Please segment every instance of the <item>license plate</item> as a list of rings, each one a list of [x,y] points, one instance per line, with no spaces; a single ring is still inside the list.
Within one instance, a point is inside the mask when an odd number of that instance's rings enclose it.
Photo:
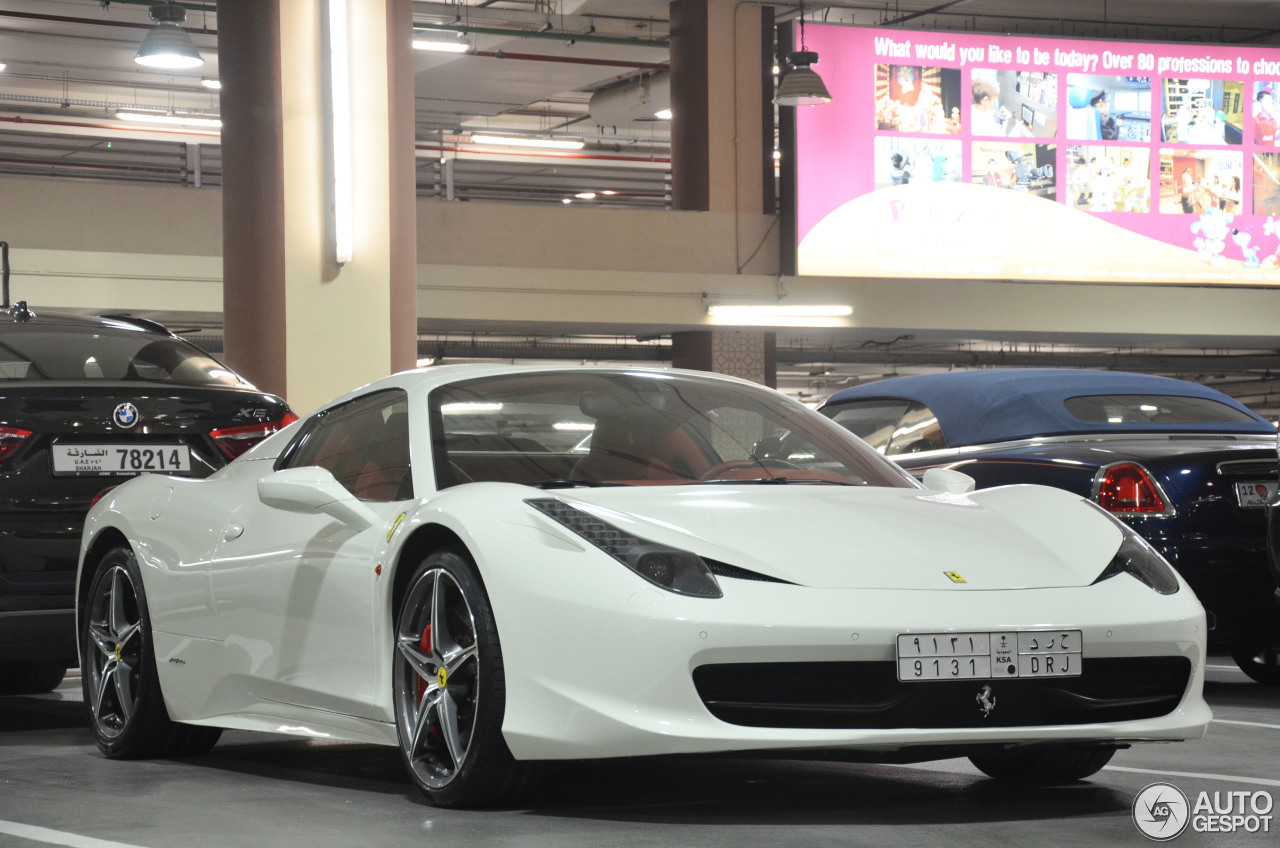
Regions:
[[[896,644],[898,679],[903,682],[942,680],[1080,676],[1082,663],[1082,630],[1051,631],[1023,631],[899,634]]]
[[[1235,489],[1239,506],[1246,508],[1261,508],[1266,506],[1275,496],[1279,487],[1275,481],[1235,482]]]
[[[130,476],[150,472],[155,473],[180,474],[189,472],[191,467],[189,450],[185,445],[169,444],[156,444],[141,446],[101,445],[56,445],[52,446],[53,474],[60,476]]]

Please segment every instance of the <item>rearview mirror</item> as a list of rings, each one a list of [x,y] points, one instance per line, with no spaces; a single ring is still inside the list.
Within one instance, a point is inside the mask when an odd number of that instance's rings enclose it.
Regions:
[[[951,469],[937,468],[931,468],[925,471],[922,482],[925,488],[930,490],[941,491],[953,494],[966,494],[973,491],[976,487],[976,481],[966,474]]]
[[[291,512],[307,514],[326,514],[358,530],[364,530],[380,522],[377,515],[340,484],[336,480],[328,470],[314,466],[281,470],[259,480],[257,489],[260,501],[269,506]]]

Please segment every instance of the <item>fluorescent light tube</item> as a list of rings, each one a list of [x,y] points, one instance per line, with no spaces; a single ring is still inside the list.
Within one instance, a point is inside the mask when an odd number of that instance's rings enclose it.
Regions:
[[[484,135],[471,135],[471,141],[476,144],[550,148],[555,149],[582,149],[585,145],[583,141],[573,140],[541,139],[535,138],[497,136]]]

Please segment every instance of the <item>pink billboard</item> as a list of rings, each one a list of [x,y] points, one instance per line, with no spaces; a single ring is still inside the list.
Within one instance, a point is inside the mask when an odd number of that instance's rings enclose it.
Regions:
[[[833,98],[832,104],[797,108],[797,208],[799,273],[810,275],[1184,284],[1280,285],[1280,105],[1280,49],[1070,40],[808,25],[804,41],[822,57],[816,66]]]

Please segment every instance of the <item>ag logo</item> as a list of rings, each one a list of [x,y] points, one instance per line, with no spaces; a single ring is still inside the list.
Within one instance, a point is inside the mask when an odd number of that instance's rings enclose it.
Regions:
[[[117,405],[113,412],[113,421],[122,428],[131,428],[136,424],[139,418],[139,413],[137,408],[131,403],[125,402]]]
[[[1185,794],[1174,785],[1166,783],[1154,783],[1144,788],[1135,798],[1132,812],[1134,823],[1143,835],[1155,841],[1168,841],[1177,837],[1187,828],[1190,818],[1190,808]]]

